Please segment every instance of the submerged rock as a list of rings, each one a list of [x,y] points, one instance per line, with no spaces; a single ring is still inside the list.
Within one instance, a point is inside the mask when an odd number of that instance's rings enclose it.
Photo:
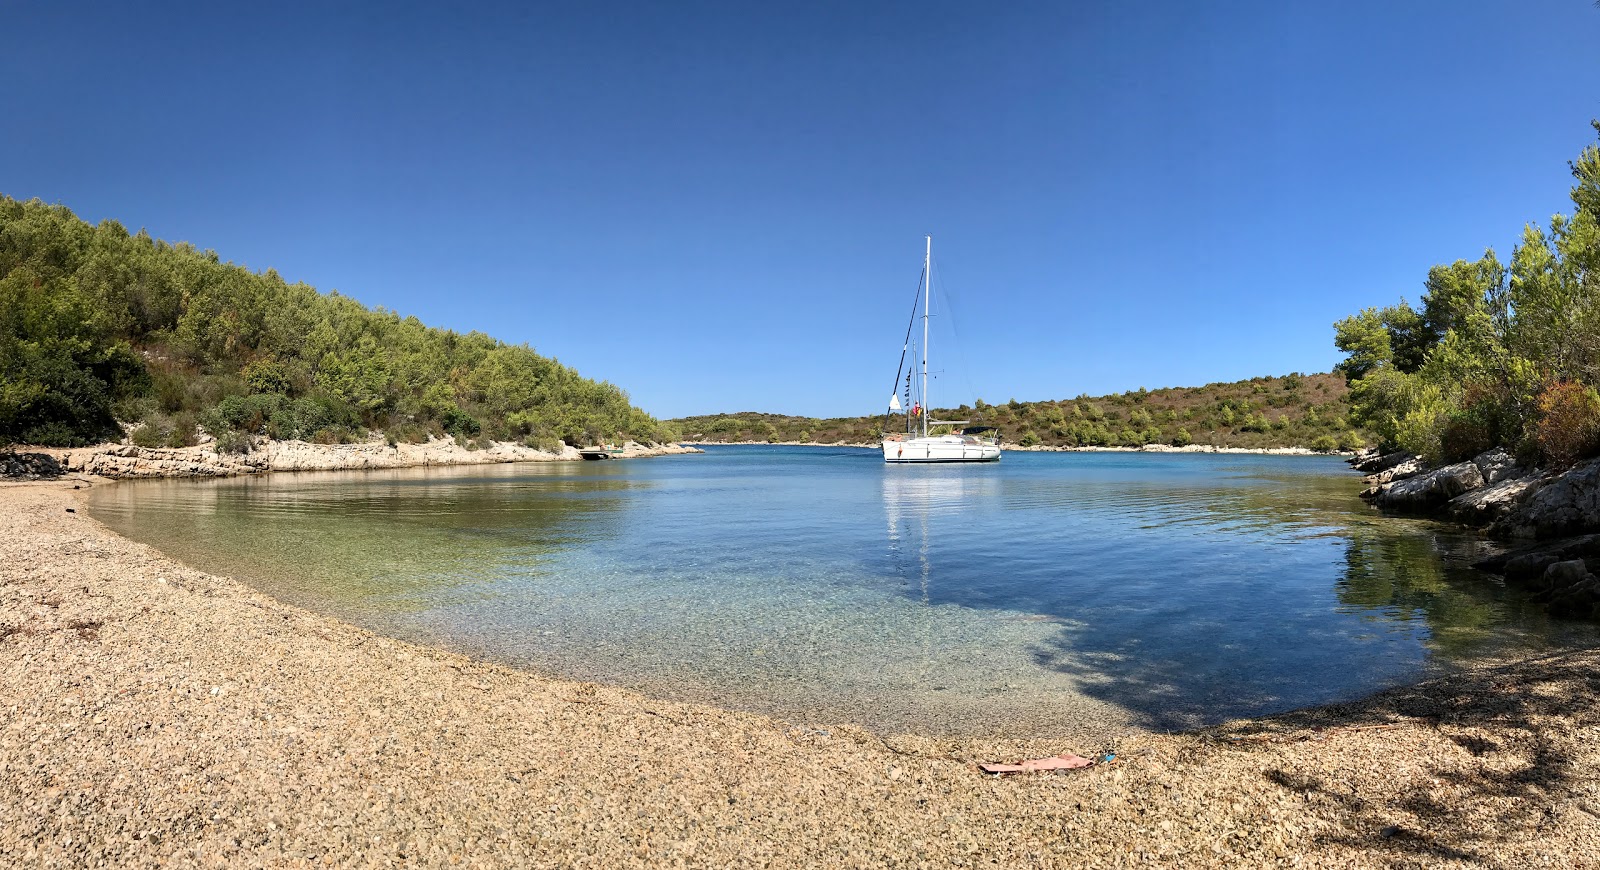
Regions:
[[[1522,548],[1478,563],[1475,567],[1504,577],[1507,584],[1524,588],[1533,593],[1533,600],[1544,603],[1551,614],[1562,617],[1587,619],[1600,618],[1600,577],[1595,576],[1600,567],[1600,535],[1587,535],[1581,537]]]
[[[1582,560],[1591,572],[1600,567],[1600,534],[1591,534],[1558,541],[1547,542],[1521,547],[1475,563],[1473,567],[1491,573],[1503,575],[1508,583],[1525,586],[1533,585],[1534,581],[1543,577],[1549,567],[1557,563]]]

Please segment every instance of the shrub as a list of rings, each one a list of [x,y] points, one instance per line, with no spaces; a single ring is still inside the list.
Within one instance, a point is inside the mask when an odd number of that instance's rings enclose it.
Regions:
[[[394,445],[401,442],[408,443],[423,443],[427,441],[430,434],[428,428],[420,424],[407,421],[390,426],[387,432],[387,438],[390,444]]]
[[[559,453],[564,446],[560,439],[550,436],[539,436],[531,435],[522,440],[525,446],[548,453]]]
[[[191,412],[183,412],[174,417],[172,426],[167,439],[166,446],[176,448],[194,446],[197,442],[197,419],[195,414]]]
[[[266,431],[269,422],[289,401],[282,395],[269,393],[246,396],[230,396],[225,398],[203,417],[203,425],[214,435],[229,429],[250,433],[261,433]]]
[[[133,430],[130,434],[130,440],[139,447],[152,448],[163,446],[170,435],[170,425],[164,417],[153,415],[151,419],[147,419],[144,424]]]
[[[1468,411],[1462,411],[1447,416],[1441,426],[1439,434],[1439,463],[1450,464],[1467,460],[1495,446],[1494,441],[1489,429],[1480,418]]]
[[[445,431],[456,435],[475,436],[481,432],[481,424],[477,419],[459,408],[452,405],[443,409],[439,417],[441,423]]]
[[[1563,381],[1550,385],[1539,396],[1537,402],[1539,417],[1534,428],[1534,439],[1540,452],[1553,466],[1565,466],[1600,451],[1600,395],[1592,388],[1577,382]]]
[[[1324,434],[1314,438],[1310,445],[1310,449],[1320,452],[1333,452],[1339,449],[1338,441],[1332,435]]]
[[[250,436],[242,432],[236,431],[226,431],[215,435],[216,439],[215,448],[218,453],[239,454],[248,454],[252,448]]]
[[[1037,446],[1040,442],[1039,436],[1031,430],[1024,432],[1020,437],[1019,442],[1022,446],[1029,447]]]
[[[1171,440],[1171,445],[1178,447],[1184,447],[1193,443],[1192,435],[1186,429],[1180,428],[1176,433]]]
[[[1353,432],[1345,431],[1340,434],[1337,438],[1337,449],[1341,451],[1351,452],[1363,449],[1367,446],[1364,440]]]

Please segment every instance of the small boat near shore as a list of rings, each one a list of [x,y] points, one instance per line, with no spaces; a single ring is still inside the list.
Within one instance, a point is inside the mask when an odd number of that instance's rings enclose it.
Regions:
[[[595,461],[616,459],[622,457],[624,453],[623,448],[606,445],[599,445],[580,450],[581,458],[587,461]]]
[[[970,462],[994,462],[1001,458],[998,430],[988,426],[969,427],[969,420],[930,420],[932,406],[928,398],[928,343],[931,294],[931,235],[926,237],[925,257],[920,305],[923,328],[920,401],[911,402],[911,372],[906,373],[907,402],[902,404],[899,394],[901,373],[905,365],[905,353],[910,347],[910,336],[917,317],[915,307],[903,349],[900,369],[896,372],[895,389],[888,404],[890,413],[901,412],[910,403],[910,409],[905,411],[905,432],[885,435],[881,443],[883,459],[887,463],[906,464]],[[948,431],[930,434],[930,428],[949,427]],[[918,422],[920,432],[913,427],[913,418]]]

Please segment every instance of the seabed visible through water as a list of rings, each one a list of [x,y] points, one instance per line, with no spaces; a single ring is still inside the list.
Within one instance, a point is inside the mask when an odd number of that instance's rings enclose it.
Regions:
[[[707,454],[612,463],[544,463],[120,483],[93,491],[90,512],[112,528],[208,572],[232,575],[282,599],[391,634],[565,676],[813,722],[854,722],[881,730],[1024,736],[1188,727],[1352,698],[1478,657],[1594,643],[1593,627],[1552,622],[1512,591],[1467,567],[1483,542],[1433,523],[1381,518],[1358,500],[1359,480],[1336,458],[1196,454],[1018,453],[995,465],[886,466],[873,451],[845,448],[709,447]]]

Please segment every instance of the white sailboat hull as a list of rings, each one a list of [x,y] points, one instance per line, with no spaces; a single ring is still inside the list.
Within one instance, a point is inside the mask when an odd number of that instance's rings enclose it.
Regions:
[[[971,436],[945,435],[919,437],[887,438],[881,443],[885,462],[906,464],[962,462],[992,462],[1001,459],[1001,450],[997,445]]]

